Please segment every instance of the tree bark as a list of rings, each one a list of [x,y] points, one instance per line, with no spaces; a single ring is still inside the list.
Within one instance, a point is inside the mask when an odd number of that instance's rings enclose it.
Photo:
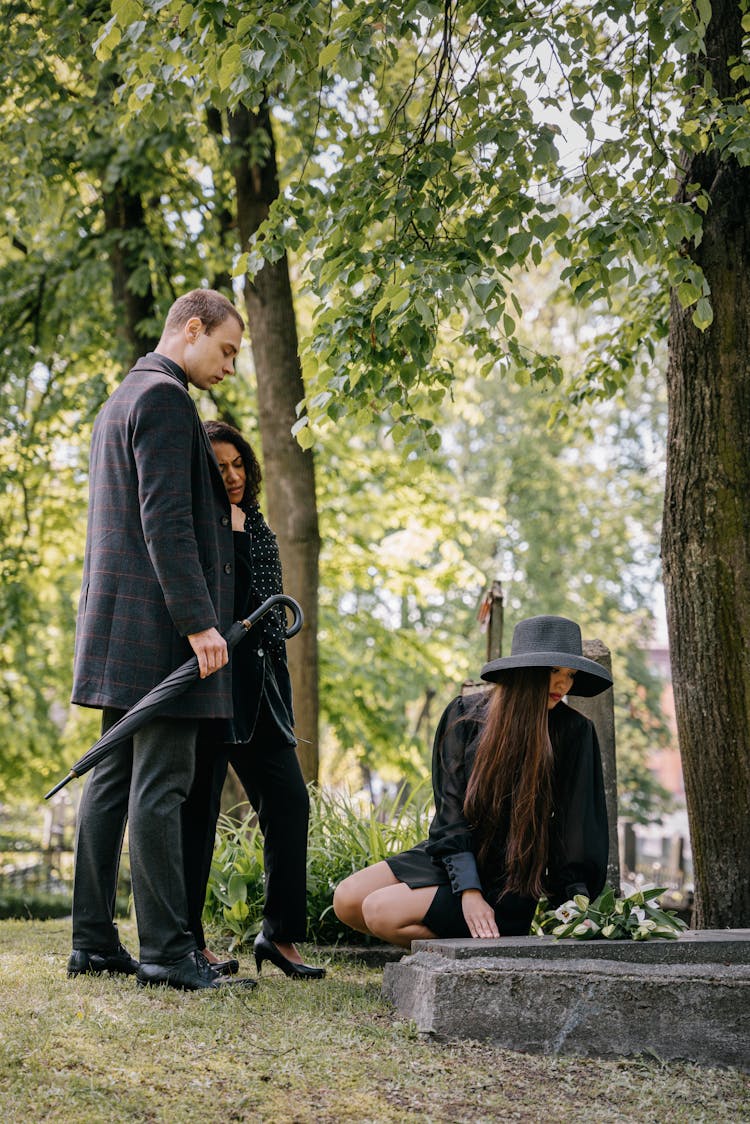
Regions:
[[[700,246],[687,248],[710,283],[715,320],[704,333],[692,325],[692,309],[684,310],[672,295],[668,372],[669,428],[662,551],[676,712],[691,833],[696,891],[696,924],[698,928],[750,927],[750,532],[750,175],[750,170],[710,149],[689,161],[684,182],[702,184],[712,198]],[[705,51],[713,79],[722,97],[735,92],[728,75],[727,58],[741,53],[740,9],[734,0],[715,0]]]
[[[246,281],[245,298],[257,383],[259,418],[269,522],[278,538],[286,591],[300,602],[305,616],[305,628],[287,647],[293,688],[299,756],[305,780],[317,780],[319,763],[318,736],[318,672],[317,621],[319,537],[313,454],[302,450],[290,433],[296,418],[296,405],[304,396],[293,302],[287,258],[266,264],[252,282]],[[232,167],[237,191],[237,215],[241,242],[244,248],[265,217],[279,190],[271,120],[266,104],[255,114],[241,106],[228,116],[232,149]]]
[[[109,255],[112,278],[112,296],[118,336],[123,346],[126,371],[142,355],[156,346],[157,338],[140,326],[154,315],[155,299],[150,281],[143,293],[136,292],[131,286],[131,276],[142,267],[141,252],[132,239],[142,237],[146,225],[143,204],[140,196],[132,193],[121,183],[111,191],[102,195],[102,205],[106,231],[108,235]]]

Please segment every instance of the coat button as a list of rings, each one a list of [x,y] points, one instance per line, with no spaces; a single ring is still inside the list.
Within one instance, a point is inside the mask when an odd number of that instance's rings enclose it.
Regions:
[[[222,515],[220,522],[221,522],[221,525],[225,527],[229,525],[230,521],[230,517],[226,515]]]
[[[264,656],[264,651],[262,648],[257,650],[257,654],[259,658],[263,658]]]
[[[228,562],[223,567],[225,574],[231,574],[232,572],[232,564]]]

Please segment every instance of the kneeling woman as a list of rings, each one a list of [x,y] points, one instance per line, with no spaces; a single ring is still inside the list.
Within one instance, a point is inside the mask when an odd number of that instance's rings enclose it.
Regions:
[[[608,831],[599,747],[592,722],[562,702],[565,695],[594,696],[612,685],[607,670],[582,655],[580,627],[563,617],[540,616],[521,621],[514,631],[511,656],[489,662],[482,670],[482,678],[495,683],[493,690],[455,699],[445,710],[436,733],[433,755],[433,785],[436,810],[427,840],[412,849],[351,875],[336,888],[333,905],[338,918],[353,928],[406,948],[414,940],[441,937],[489,938],[528,933],[538,900],[545,895],[554,906],[578,893],[594,898],[604,886],[608,853]]]

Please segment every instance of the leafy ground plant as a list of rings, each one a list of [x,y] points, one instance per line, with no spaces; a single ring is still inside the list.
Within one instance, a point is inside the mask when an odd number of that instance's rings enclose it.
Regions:
[[[584,1117],[616,1124],[734,1124],[746,1118],[750,1078],[737,1072],[660,1061],[655,1058],[613,1060],[523,1055],[474,1041],[439,1043],[419,1037],[410,1023],[398,1020],[380,994],[382,971],[331,955],[325,981],[301,985],[266,965],[258,989],[243,993],[184,994],[165,989],[139,990],[131,978],[88,977],[66,980],[65,967],[71,939],[70,922],[0,921],[0,1118],[11,1124],[173,1124],[247,1122],[254,1124],[349,1124],[406,1124],[563,1121]],[[134,953],[139,949],[133,923],[121,925],[122,940]],[[243,975],[250,966],[249,958],[241,957]]]
[[[365,809],[351,797],[310,787],[311,811],[308,850],[308,939],[318,944],[366,942],[367,938],[341,925],[332,910],[333,891],[339,882],[353,872],[411,846],[427,836],[432,811],[430,786],[426,784],[414,789],[400,788],[395,795]],[[250,813],[239,823],[230,816],[222,816],[219,822],[204,919],[213,933],[230,938],[234,949],[246,944],[260,930],[264,894],[263,871],[263,838],[254,815]]]

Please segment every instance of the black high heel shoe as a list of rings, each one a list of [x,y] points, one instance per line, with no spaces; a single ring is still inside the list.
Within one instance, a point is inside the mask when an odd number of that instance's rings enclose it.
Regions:
[[[256,938],[253,947],[257,971],[260,976],[263,961],[268,960],[283,971],[289,978],[306,979],[322,979],[326,974],[326,969],[291,961],[282,954],[271,940],[269,940],[261,931]]]
[[[237,974],[239,970],[239,962],[236,958],[231,958],[224,960],[212,959],[208,949],[203,948],[202,953],[212,969],[217,976],[232,975]]]

